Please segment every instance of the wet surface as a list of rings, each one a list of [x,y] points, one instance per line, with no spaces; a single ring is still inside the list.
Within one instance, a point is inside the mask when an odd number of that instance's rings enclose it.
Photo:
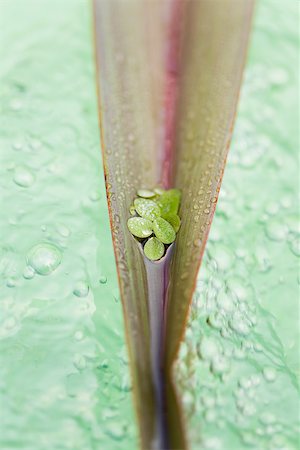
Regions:
[[[1,241],[0,264],[1,438],[0,449],[45,450],[135,449],[137,443],[121,308],[108,220],[99,143],[91,33],[90,11],[83,0],[41,2],[30,0],[25,2],[1,0],[1,118],[0,131],[1,201],[0,234],[6,238]],[[187,334],[181,349],[177,372],[187,420],[188,432],[193,449],[295,449],[298,407],[296,375],[298,360],[296,328],[299,285],[299,235],[296,179],[298,175],[295,84],[297,78],[295,21],[297,17],[296,3],[261,0],[258,10],[234,138],[222,189],[193,304]]]
[[[181,349],[176,371],[187,419],[188,433],[193,449],[298,449],[299,399],[298,377],[299,352],[297,331],[299,287],[299,204],[297,189],[299,169],[297,134],[297,104],[295,96],[298,73],[296,36],[297,4],[282,2],[261,1],[257,9],[253,36],[235,131],[220,197],[194,299],[186,337]]]
[[[1,418],[0,449],[53,450],[127,449],[136,447],[136,434],[122,318],[107,211],[100,150],[92,48],[91,24],[87,1],[73,1],[1,1],[1,128],[0,149],[1,219],[0,286]]]

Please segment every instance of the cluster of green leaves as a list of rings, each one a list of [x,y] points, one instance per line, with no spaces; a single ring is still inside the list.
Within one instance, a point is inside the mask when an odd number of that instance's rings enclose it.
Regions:
[[[177,189],[164,190],[160,188],[156,188],[153,190],[143,189],[137,190],[137,197],[130,208],[130,212],[134,217],[129,218],[127,224],[128,228],[132,235],[139,239],[143,240],[143,244],[144,252],[147,258],[154,261],[161,259],[165,252],[166,246],[174,242],[181,223],[178,213],[181,195],[180,191]]]

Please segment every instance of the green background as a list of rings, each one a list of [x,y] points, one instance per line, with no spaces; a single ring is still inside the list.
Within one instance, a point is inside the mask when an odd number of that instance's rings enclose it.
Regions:
[[[109,227],[100,150],[93,56],[90,2],[82,0],[0,0],[0,172],[1,199],[0,232],[1,239],[0,262],[0,336],[1,450],[64,450],[137,449],[137,432],[134,415],[121,308]],[[299,400],[297,377],[299,357],[297,329],[298,317],[299,278],[298,117],[297,25],[299,18],[299,3],[295,0],[259,0],[235,131],[222,189],[195,295],[187,332],[176,370],[193,449],[296,449]],[[37,273],[29,270],[28,261],[34,265]]]

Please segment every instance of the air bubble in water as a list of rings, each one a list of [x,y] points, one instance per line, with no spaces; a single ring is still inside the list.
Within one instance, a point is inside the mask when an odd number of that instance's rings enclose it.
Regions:
[[[27,257],[27,261],[28,265],[32,267],[39,275],[48,275],[52,273],[60,264],[62,259],[62,255],[59,249],[53,245],[48,243],[42,243],[44,244],[39,244],[33,247],[29,253]]]
[[[79,281],[75,286],[73,292],[74,295],[78,297],[85,297],[87,296],[89,291],[89,287],[85,281]]]
[[[23,166],[17,166],[14,171],[14,177],[13,179],[16,184],[22,187],[27,188],[31,186],[34,182],[35,178],[33,174],[27,167]]]
[[[107,277],[103,275],[104,276],[102,276],[99,278],[99,282],[102,284],[106,284],[107,280]]]
[[[271,382],[275,381],[277,374],[275,369],[271,367],[265,367],[263,370],[263,374],[266,381]]]
[[[30,266],[26,266],[23,272],[23,277],[26,279],[32,279],[34,277],[35,273],[34,269]]]

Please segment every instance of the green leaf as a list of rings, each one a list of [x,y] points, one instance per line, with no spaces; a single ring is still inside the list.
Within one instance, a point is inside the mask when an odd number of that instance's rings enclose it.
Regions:
[[[96,48],[98,67],[99,114],[101,127],[101,138],[109,209],[126,326],[133,381],[133,388],[141,435],[141,447],[150,449],[158,438],[168,440],[167,447],[185,449],[186,443],[183,420],[173,381],[173,366],[184,330],[197,275],[219,191],[232,131],[244,63],[253,4],[252,0],[188,1],[157,2],[134,0],[95,0]],[[158,186],[167,190],[176,185],[182,193],[180,214],[183,219],[176,243],[170,246],[174,251],[171,265],[163,266],[165,256],[156,264],[165,270],[168,296],[162,304],[167,307],[158,314],[148,302],[149,289],[145,265],[149,263],[139,245],[131,238],[127,228],[128,210],[139,186]],[[159,201],[160,211],[135,204],[138,214],[159,224],[163,218],[178,213],[179,202],[175,191],[171,194],[167,191]],[[162,405],[158,386],[160,382],[166,387]],[[157,366],[158,357],[163,365],[163,373]],[[157,232],[165,233],[164,227],[157,226]],[[191,245],[196,239],[200,246]]]
[[[144,246],[144,252],[147,258],[154,261],[154,260],[158,260],[164,255],[165,249],[164,244],[156,238],[154,237],[153,237],[148,240]]]
[[[164,219],[170,223],[174,229],[176,233],[179,231],[181,223],[180,217],[176,214],[166,214],[164,217]]]
[[[174,229],[171,224],[164,219],[159,217],[153,221],[153,230],[156,236],[159,240],[165,244],[170,244],[175,240],[176,236],[175,230]]]
[[[157,204],[159,205],[161,211],[161,215],[164,219],[165,218],[171,215],[177,215],[180,202],[181,194],[179,190],[177,189],[171,189],[169,190],[164,192],[157,200]]]
[[[152,222],[146,219],[139,217],[133,217],[129,219],[128,218],[127,224],[129,231],[135,236],[139,238],[146,238],[150,236],[153,233]]]
[[[134,200],[134,206],[138,214],[142,217],[149,220],[153,221],[153,220],[161,215],[161,212],[159,207],[156,202],[153,201],[148,199],[140,198],[138,198]]]
[[[140,197],[145,198],[151,198],[155,196],[155,192],[147,189],[140,189],[137,191],[137,195]]]

